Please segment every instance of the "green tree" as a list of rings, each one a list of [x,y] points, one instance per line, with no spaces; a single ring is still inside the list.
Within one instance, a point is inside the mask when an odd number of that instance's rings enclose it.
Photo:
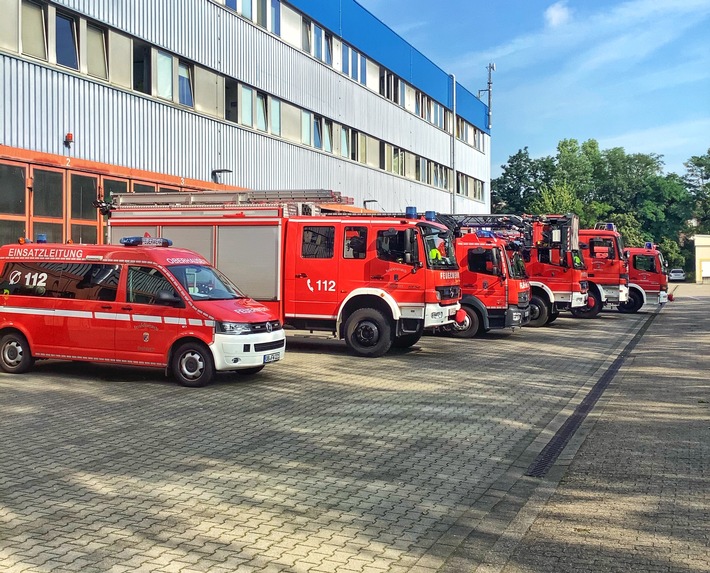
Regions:
[[[492,208],[493,213],[523,213],[528,211],[531,201],[539,192],[543,186],[551,183],[555,167],[553,157],[547,157],[536,159],[531,159],[527,146],[509,158],[508,162],[502,166],[502,175],[491,182]]]
[[[665,237],[658,243],[658,247],[669,266],[669,268],[684,268],[686,260],[686,257],[682,254],[681,249],[677,241],[667,237]]]
[[[543,186],[539,193],[531,199],[529,212],[532,214],[559,214],[574,213],[578,214],[582,209],[582,203],[577,196],[572,186],[564,181]]]
[[[694,231],[700,234],[710,234],[710,147],[705,155],[693,156],[684,164],[687,171],[683,179],[693,200],[693,216],[697,225]]]

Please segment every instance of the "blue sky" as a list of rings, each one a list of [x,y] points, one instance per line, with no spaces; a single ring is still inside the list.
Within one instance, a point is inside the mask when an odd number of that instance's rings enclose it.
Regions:
[[[492,177],[497,177],[508,157],[527,145],[532,157],[554,155],[560,139],[597,140],[601,148],[623,147],[627,153],[657,153],[663,155],[666,172],[686,173],[682,164],[692,156],[704,154],[710,147],[710,0],[443,0],[358,0],[358,2],[475,94],[486,86],[488,62],[494,62],[492,116]]]

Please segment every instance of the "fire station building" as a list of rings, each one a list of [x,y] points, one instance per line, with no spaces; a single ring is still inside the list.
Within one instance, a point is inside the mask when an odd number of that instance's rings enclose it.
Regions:
[[[384,211],[402,211],[408,206],[443,212],[482,213],[490,212],[490,141],[487,106],[455,80],[454,75],[441,69],[353,0],[0,0],[0,90],[0,244],[44,233],[50,241],[96,242],[101,236],[102,220],[91,203],[114,192],[151,192],[232,187],[265,190],[327,190],[344,204]]]

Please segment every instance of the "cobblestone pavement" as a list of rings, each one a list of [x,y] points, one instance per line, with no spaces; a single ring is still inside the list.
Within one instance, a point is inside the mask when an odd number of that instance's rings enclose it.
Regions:
[[[652,315],[609,312],[592,321],[559,318],[552,326],[464,341],[428,336],[412,349],[372,360],[349,357],[342,342],[289,337],[287,358],[249,379],[227,374],[205,389],[180,388],[157,371],[40,361],[30,375],[0,376],[0,571],[291,572],[428,572],[467,571],[491,565],[491,554],[509,563],[514,547],[500,547],[528,505],[543,499],[549,482],[523,477],[526,468],[611,362]],[[678,397],[667,388],[663,398],[635,394],[633,376],[656,376],[653,368],[664,364],[667,354],[641,346],[615,392],[626,389],[632,414],[648,408],[660,422],[672,415],[669,399],[685,396],[689,427],[702,426],[702,407],[688,384]],[[653,443],[641,423],[635,433],[644,439],[635,454],[632,433],[606,463],[614,465],[629,455],[643,456],[648,470],[654,470]],[[678,332],[690,318],[685,302],[663,310],[658,323]],[[588,508],[597,508],[614,481],[585,486]],[[669,518],[662,528],[674,527],[673,506],[642,509]],[[690,440],[677,460],[692,465]],[[689,482],[676,493],[691,504]],[[581,531],[584,544],[603,543]],[[653,541],[652,534],[638,539],[639,546]],[[681,360],[680,336],[673,346]],[[550,570],[532,563],[532,571]],[[651,501],[654,493],[637,491]],[[708,366],[698,357],[695,367]]]
[[[533,506],[517,514],[518,527],[513,526],[497,541],[501,555],[492,550],[478,572],[530,573],[605,572],[710,572],[710,314],[710,286],[682,284],[675,287],[676,300],[658,315],[606,393],[606,401],[580,433],[567,458],[548,480],[557,488],[543,508]]]

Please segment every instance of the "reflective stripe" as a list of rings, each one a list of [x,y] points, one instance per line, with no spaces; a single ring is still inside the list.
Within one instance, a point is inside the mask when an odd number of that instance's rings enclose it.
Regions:
[[[54,310],[53,313],[56,316],[78,318],[92,318],[93,314],[89,311],[80,311],[58,310]]]
[[[163,319],[159,316],[147,315],[140,315],[136,314],[131,316],[133,321],[136,322],[162,323]]]
[[[130,315],[126,314],[96,312],[94,314],[94,318],[99,319],[111,320],[124,321],[131,321]]]
[[[165,324],[169,324],[186,325],[187,323],[186,319],[182,318],[172,317],[164,317],[163,320]]]
[[[203,321],[198,319],[188,319],[188,324],[191,326],[203,326]]]

